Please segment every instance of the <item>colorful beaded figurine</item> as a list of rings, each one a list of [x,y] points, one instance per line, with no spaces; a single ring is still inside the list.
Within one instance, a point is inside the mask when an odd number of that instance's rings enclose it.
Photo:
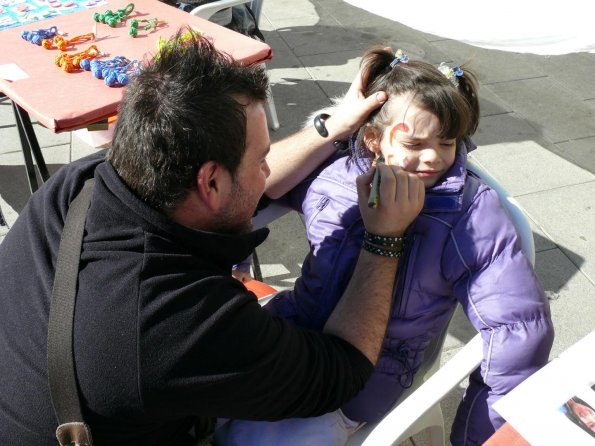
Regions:
[[[45,39],[51,39],[56,35],[58,31],[56,26],[53,26],[47,29],[39,29],[32,31],[25,31],[27,30],[21,32],[21,37],[25,40],[37,45],[42,45],[42,41]]]
[[[63,36],[59,35],[54,36],[53,39],[44,39],[41,44],[45,49],[50,49],[54,46],[61,51],[65,51],[69,45],[74,45],[74,44],[92,40],[94,40],[95,36],[94,33],[88,33],[83,35],[77,36],[70,39],[65,39]]]
[[[97,12],[93,14],[93,19],[95,22],[102,23],[106,24],[111,27],[116,27],[118,22],[122,22],[134,9],[134,3],[128,3],[125,8],[117,10],[116,13],[108,9],[103,14],[97,13]]]

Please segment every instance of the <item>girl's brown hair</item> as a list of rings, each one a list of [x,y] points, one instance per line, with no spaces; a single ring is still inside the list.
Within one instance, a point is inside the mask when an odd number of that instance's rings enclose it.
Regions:
[[[395,57],[391,51],[379,47],[368,50],[363,57],[361,64],[362,72],[363,93],[367,97],[379,91],[385,91],[389,96],[389,100],[376,112],[370,115],[367,124],[382,133],[386,127],[392,123],[390,96],[413,92],[413,101],[419,106],[436,115],[441,124],[440,137],[450,139],[459,139],[471,136],[477,129],[479,122],[478,84],[476,75],[467,66],[462,66],[465,75],[458,77],[458,87],[453,84],[438,68],[426,62],[409,59],[407,63],[399,62],[390,67]],[[357,155],[367,157],[372,155],[362,144],[366,125],[363,125],[357,136]]]

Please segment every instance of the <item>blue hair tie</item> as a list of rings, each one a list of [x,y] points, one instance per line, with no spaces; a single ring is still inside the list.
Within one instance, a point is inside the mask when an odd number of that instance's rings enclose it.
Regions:
[[[399,63],[408,63],[409,59],[409,56],[403,53],[403,52],[400,48],[395,54],[394,58],[391,62],[390,64],[390,68],[392,69]]]
[[[455,87],[459,87],[459,82],[458,78],[464,76],[464,72],[458,65],[452,68],[445,63],[443,61],[438,68],[445,76]]]

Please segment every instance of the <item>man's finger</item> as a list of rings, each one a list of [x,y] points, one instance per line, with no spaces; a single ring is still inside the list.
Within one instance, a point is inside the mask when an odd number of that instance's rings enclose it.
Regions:
[[[419,181],[418,184],[418,202],[423,206],[425,199],[425,186],[422,181]]]
[[[380,182],[379,193],[380,197],[379,202],[380,204],[385,203],[394,203],[396,196],[398,187],[396,178],[394,168],[383,163],[376,167],[380,169]]]
[[[395,166],[396,180],[396,202],[404,204],[409,201],[409,189],[410,191],[409,182],[409,174],[401,169]]]

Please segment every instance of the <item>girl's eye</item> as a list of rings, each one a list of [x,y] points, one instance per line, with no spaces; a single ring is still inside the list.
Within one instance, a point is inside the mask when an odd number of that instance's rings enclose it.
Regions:
[[[455,141],[445,141],[440,143],[441,146],[450,148],[451,147],[455,145]]]
[[[403,142],[401,143],[403,147],[412,149],[416,148],[420,146],[420,143],[413,143]]]

